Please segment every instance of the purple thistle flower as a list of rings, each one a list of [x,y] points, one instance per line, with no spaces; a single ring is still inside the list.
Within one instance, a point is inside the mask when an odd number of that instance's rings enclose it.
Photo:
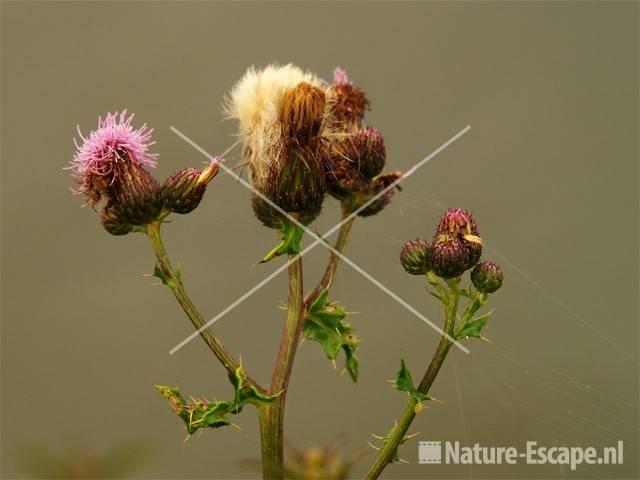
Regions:
[[[339,67],[338,67],[334,70],[333,75],[333,83],[336,85],[346,85],[350,84],[348,77],[347,72]]]
[[[91,203],[95,205],[105,193],[107,188],[113,183],[117,175],[117,166],[119,162],[129,161],[138,166],[156,167],[158,154],[149,152],[149,147],[155,143],[151,136],[153,129],[149,128],[146,123],[137,129],[132,126],[133,114],[127,116],[127,110],[120,112],[108,113],[106,118],[99,117],[98,128],[85,137],[77,125],[77,129],[82,145],[74,137],[74,143],[77,150],[68,168],[72,176],[80,185],[77,192],[87,195]]]

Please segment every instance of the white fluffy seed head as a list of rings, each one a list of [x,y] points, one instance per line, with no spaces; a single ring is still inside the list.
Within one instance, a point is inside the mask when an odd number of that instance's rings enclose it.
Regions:
[[[313,73],[304,71],[292,64],[282,66],[270,65],[260,70],[251,67],[231,90],[226,100],[224,110],[228,117],[239,120],[239,133],[244,142],[245,158],[249,164],[254,182],[263,180],[271,162],[280,161],[283,138],[283,133],[279,118],[286,92],[302,82],[308,83],[325,91],[327,86]],[[327,101],[327,112],[329,106]]]

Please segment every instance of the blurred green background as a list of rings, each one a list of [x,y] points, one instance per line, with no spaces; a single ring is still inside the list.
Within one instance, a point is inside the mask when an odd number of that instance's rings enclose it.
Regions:
[[[225,374],[199,340],[170,357],[168,351],[192,330],[167,288],[150,286],[154,258],[142,234],[116,238],[104,233],[96,215],[68,192],[72,182],[63,168],[72,157],[76,123],[86,132],[94,128],[101,113],[127,108],[156,129],[159,178],[186,165],[200,165],[205,158],[168,130],[172,124],[213,153],[224,151],[234,140],[235,122],[223,122],[220,106],[225,93],[250,65],[293,62],[328,79],[337,65],[369,93],[373,109],[367,120],[385,133],[391,169],[407,169],[468,124],[473,130],[414,174],[384,213],[356,223],[347,255],[433,320],[440,322],[440,310],[420,279],[403,273],[397,259],[403,241],[431,234],[440,213],[448,206],[472,209],[489,250],[485,256],[505,266],[505,287],[491,301],[496,310],[486,334],[493,342],[471,342],[469,356],[454,348],[432,391],[445,404],[432,404],[415,422],[412,432],[423,432],[400,451],[411,464],[387,468],[385,478],[638,478],[638,2],[227,3],[223,2],[2,2],[2,477],[33,478],[90,468],[78,474],[135,478],[255,478],[259,449],[255,410],[249,408],[236,422],[244,429],[222,428],[184,442],[183,426],[151,384],[176,384],[192,394],[223,398],[231,393]],[[366,446],[370,433],[384,434],[403,410],[406,397],[385,383],[395,374],[402,354],[416,377],[420,377],[437,343],[436,333],[345,265],[331,296],[355,312],[352,323],[361,338],[361,381],[356,387],[335,372],[315,343],[307,342],[300,348],[288,397],[286,440],[298,449],[328,443],[343,433],[347,458]],[[205,316],[213,316],[276,268],[275,264],[252,266],[274,243],[274,235],[253,219],[247,190],[227,176],[216,178],[199,209],[164,228],[169,251],[185,271],[187,288]],[[478,466],[418,465],[416,440],[458,440],[467,445],[523,446],[528,439],[547,445],[608,446],[625,441],[624,465],[579,466],[576,472],[554,465]],[[267,382],[284,317],[277,303],[286,300],[285,277],[279,277],[217,323],[215,330],[255,377]],[[316,247],[304,263],[307,288],[318,279],[328,252]],[[322,231],[339,221],[336,203],[329,199],[317,228]],[[373,457],[371,452],[351,473],[360,476]],[[228,158],[232,164],[239,158],[238,148]]]

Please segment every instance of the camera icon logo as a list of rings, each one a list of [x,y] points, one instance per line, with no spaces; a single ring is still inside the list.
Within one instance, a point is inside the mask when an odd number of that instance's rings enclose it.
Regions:
[[[442,449],[440,441],[420,441],[418,447],[418,458],[420,464],[441,464]]]

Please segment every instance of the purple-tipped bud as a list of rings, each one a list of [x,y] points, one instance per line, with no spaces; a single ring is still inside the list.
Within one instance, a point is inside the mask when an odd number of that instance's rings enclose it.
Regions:
[[[474,235],[478,235],[478,231],[476,223],[471,214],[464,210],[451,208],[447,210],[441,218],[438,226],[436,235],[449,235],[458,238],[465,234]]]
[[[165,207],[175,213],[184,214],[191,212],[199,205],[205,193],[207,184],[215,177],[219,169],[219,161],[218,157],[214,157],[209,166],[203,171],[193,168],[185,168],[173,173],[164,183],[162,189],[163,199]]]
[[[466,268],[468,269],[474,266],[479,260],[481,256],[483,243],[478,233],[477,225],[471,214],[464,210],[458,209],[448,209],[442,217],[437,228],[434,238],[434,243],[451,238],[459,240],[469,251],[469,260]]]
[[[370,103],[364,92],[360,89],[353,86],[344,70],[337,68],[334,72],[334,83],[330,88],[330,94],[333,98],[333,116],[338,126],[347,129],[360,126],[366,112],[370,107]]]
[[[471,279],[473,284],[478,291],[482,293],[492,293],[498,290],[502,286],[503,278],[503,273],[501,269],[497,264],[490,262],[479,262],[471,272]]]
[[[431,253],[431,266],[434,273],[438,276],[446,279],[459,277],[468,267],[470,254],[468,248],[459,240],[453,238],[449,238],[443,241],[433,242]]]
[[[400,256],[400,260],[403,268],[409,273],[413,275],[424,275],[430,268],[430,253],[431,247],[425,239],[418,239],[407,242],[403,247]]]
[[[387,188],[392,184],[396,182],[402,175],[401,171],[382,173],[372,181],[372,185],[367,196],[363,197],[366,201],[384,191],[385,192],[358,214],[364,218],[365,217],[377,214],[385,208],[391,201],[395,192],[395,188]],[[363,200],[361,204],[365,203]]]

